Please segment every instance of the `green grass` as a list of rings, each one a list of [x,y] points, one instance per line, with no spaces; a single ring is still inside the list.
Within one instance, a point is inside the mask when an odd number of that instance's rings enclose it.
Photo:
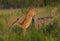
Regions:
[[[56,16],[56,19],[57,21],[55,21],[53,25],[50,25],[50,24],[48,26],[44,26],[37,30],[32,23],[31,24],[27,30],[27,32],[26,32],[25,36],[23,35],[22,30],[21,28],[19,28],[18,26],[12,26],[11,24],[13,23],[9,23],[14,21],[9,21],[11,18],[13,18],[13,17],[20,17],[20,19],[22,19],[23,20],[24,19],[23,17],[25,16],[28,10],[28,9],[26,10],[26,8],[21,10],[21,9],[18,9],[18,10],[12,10],[12,11],[10,10],[8,12],[3,10],[3,12],[0,13],[0,41],[60,41],[60,18],[59,17],[60,14],[59,14],[60,12],[59,13],[60,10],[58,6],[58,10],[57,10],[57,16]],[[45,9],[47,9],[48,12],[50,7],[46,7]],[[7,23],[8,20],[8,23]],[[23,18],[23,19],[22,18]],[[13,20],[13,19],[12,20]]]

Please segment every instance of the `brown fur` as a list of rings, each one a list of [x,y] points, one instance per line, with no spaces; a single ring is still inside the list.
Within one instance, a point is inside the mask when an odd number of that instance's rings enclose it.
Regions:
[[[18,19],[12,24],[14,24],[18,26],[23,29],[23,33],[25,34],[26,30],[29,26],[32,20],[32,18],[35,14],[35,8],[29,8],[28,12],[23,22],[21,24],[18,20],[20,19]]]

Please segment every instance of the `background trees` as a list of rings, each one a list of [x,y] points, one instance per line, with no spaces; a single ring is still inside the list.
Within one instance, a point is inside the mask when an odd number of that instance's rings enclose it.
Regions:
[[[26,7],[33,6],[37,6],[35,7],[40,6],[38,7],[50,5],[55,6],[56,5],[58,1],[56,0],[0,0],[0,8],[17,8]]]

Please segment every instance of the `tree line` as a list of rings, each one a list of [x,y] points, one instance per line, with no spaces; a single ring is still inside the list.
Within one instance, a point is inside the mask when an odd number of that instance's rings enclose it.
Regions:
[[[52,6],[57,4],[57,0],[0,0],[0,8],[20,8],[32,6],[39,7],[50,5],[52,5]]]

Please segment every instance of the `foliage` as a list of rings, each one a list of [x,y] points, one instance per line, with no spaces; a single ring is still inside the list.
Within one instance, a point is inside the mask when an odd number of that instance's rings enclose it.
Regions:
[[[21,28],[19,28],[18,26],[12,26],[10,25],[9,27],[7,24],[4,23],[4,21],[1,21],[2,19],[4,19],[8,17],[8,19],[13,18],[14,16],[21,16],[22,15],[22,13],[21,13],[21,15],[18,12],[16,13],[16,12],[13,14],[13,13],[9,14],[11,12],[9,11],[9,13],[8,14],[5,14],[6,12],[2,13],[2,15],[0,15],[0,19],[1,19],[0,21],[0,41],[60,41],[60,32],[59,31],[60,31],[60,18],[59,17],[60,17],[60,16],[57,16],[57,18],[58,20],[57,21],[54,21],[54,24],[53,25],[50,24],[47,26],[41,28],[41,29],[38,29],[37,31],[33,24],[30,25],[30,27],[28,28],[26,33],[25,36],[23,35],[22,30]],[[24,11],[21,11],[19,10],[20,12],[23,12],[23,15],[26,15],[24,14]],[[48,10],[48,9],[47,9]],[[25,12],[26,13],[26,12]],[[17,13],[18,13],[18,14]],[[58,18],[59,18],[59,19]],[[12,21],[11,22],[12,22]]]
[[[0,8],[4,7],[7,8],[12,8],[10,7],[15,8],[20,8],[33,6],[37,7],[40,6],[38,7],[42,6],[46,6],[51,4],[52,5],[53,4],[54,5],[58,4],[56,3],[60,1],[52,0],[0,0]]]

